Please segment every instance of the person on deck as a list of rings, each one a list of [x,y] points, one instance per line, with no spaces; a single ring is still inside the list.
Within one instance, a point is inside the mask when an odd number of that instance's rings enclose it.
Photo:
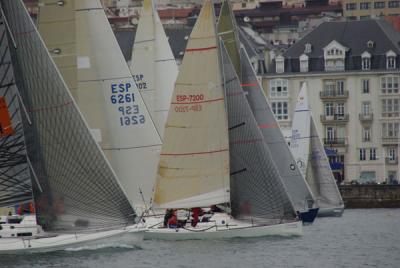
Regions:
[[[173,210],[172,215],[168,220],[168,227],[171,228],[176,228],[177,226],[177,222],[178,224],[177,219],[176,210]]]
[[[196,226],[199,221],[199,216],[203,215],[203,212],[201,208],[197,207],[192,209],[192,214],[193,220],[192,218],[191,225],[192,227],[196,227]]]

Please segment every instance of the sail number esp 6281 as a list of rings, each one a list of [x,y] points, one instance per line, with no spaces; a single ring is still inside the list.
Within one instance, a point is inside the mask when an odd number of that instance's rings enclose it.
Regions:
[[[145,124],[145,116],[140,113],[139,105],[136,104],[135,99],[135,94],[132,90],[132,83],[120,83],[118,84],[111,84],[111,93],[110,100],[111,104],[119,106],[117,109],[119,113],[119,122],[121,126],[128,126],[141,124]]]

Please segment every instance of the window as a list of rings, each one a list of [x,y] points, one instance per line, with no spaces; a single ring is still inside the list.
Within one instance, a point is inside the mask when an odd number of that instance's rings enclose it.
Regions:
[[[374,8],[377,9],[381,9],[385,8],[385,2],[375,2],[374,4]]]
[[[364,2],[360,3],[360,10],[363,10],[370,9],[370,2]]]
[[[370,148],[369,153],[370,153],[370,157],[369,160],[376,160],[376,148]]]
[[[381,90],[382,94],[395,94],[399,93],[399,76],[389,76],[385,77],[382,77],[381,80]]]
[[[334,114],[334,104],[332,103],[327,102],[329,103],[325,103],[325,116],[334,116],[335,112]]]
[[[288,120],[288,103],[286,102],[272,102],[272,108],[273,112],[278,120]]]
[[[270,92],[270,97],[287,97],[288,95],[288,80],[282,79],[274,79],[270,81],[270,87],[271,91]]]
[[[367,142],[371,141],[371,128],[369,127],[365,127],[367,128],[363,128],[362,137],[363,142]]]
[[[362,60],[362,70],[370,70],[371,66],[371,61],[369,57],[363,57]]]
[[[359,148],[359,160],[362,161],[366,160],[366,150],[365,148],[361,148],[360,150]]]
[[[364,102],[362,104],[362,115],[370,115],[371,111],[371,107],[370,109],[371,103],[368,101]]]
[[[399,116],[400,109],[399,105],[400,101],[400,99],[383,99],[382,102],[382,116],[385,117],[395,117]]]
[[[399,127],[399,123],[397,122],[388,122],[386,123],[382,123],[382,137],[385,138],[397,138],[398,136]]]
[[[347,3],[346,6],[346,10],[356,10],[357,6],[356,3]]]
[[[338,80],[337,82],[336,80],[337,91],[337,95],[343,96],[344,94],[344,81],[342,80]]]
[[[309,66],[308,61],[309,59],[307,55],[303,54],[300,57],[300,72],[308,72],[308,68]]]
[[[394,56],[388,56],[387,59],[387,69],[395,69],[396,67],[396,57]]]
[[[336,108],[336,116],[339,118],[343,118],[345,113],[345,108],[344,103],[337,103]]]
[[[389,1],[388,3],[388,7],[391,8],[399,8],[400,6],[400,1]]]
[[[396,160],[397,152],[397,148],[391,147],[389,148],[388,149],[388,159],[394,161],[392,160]]]
[[[326,136],[328,141],[333,141],[335,138],[335,131],[333,127],[326,127]]]
[[[369,93],[369,79],[362,79],[362,93],[367,94]]]
[[[312,45],[310,43],[306,43],[305,45],[305,49],[304,53],[311,53],[312,51]]]

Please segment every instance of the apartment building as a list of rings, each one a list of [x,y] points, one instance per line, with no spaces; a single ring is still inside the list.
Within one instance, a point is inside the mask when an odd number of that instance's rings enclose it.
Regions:
[[[263,77],[263,85],[275,114],[281,125],[284,132],[290,135],[293,113],[298,93],[303,82],[308,84],[309,103],[325,148],[332,152],[330,159],[337,179],[348,181],[357,180],[361,182],[373,181],[378,182],[400,180],[399,167],[400,80],[400,33],[394,31],[391,24],[381,20],[364,20],[360,21],[336,22],[325,22],[281,54],[277,54],[267,67],[268,71]]]
[[[362,19],[366,19],[379,17],[386,16],[396,16],[400,15],[400,0],[342,0],[343,12],[343,16],[350,20]]]

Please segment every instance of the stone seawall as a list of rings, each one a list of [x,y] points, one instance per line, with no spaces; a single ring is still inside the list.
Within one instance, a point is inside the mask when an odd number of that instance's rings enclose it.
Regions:
[[[343,198],[346,208],[400,208],[400,185],[340,185],[339,188]]]

